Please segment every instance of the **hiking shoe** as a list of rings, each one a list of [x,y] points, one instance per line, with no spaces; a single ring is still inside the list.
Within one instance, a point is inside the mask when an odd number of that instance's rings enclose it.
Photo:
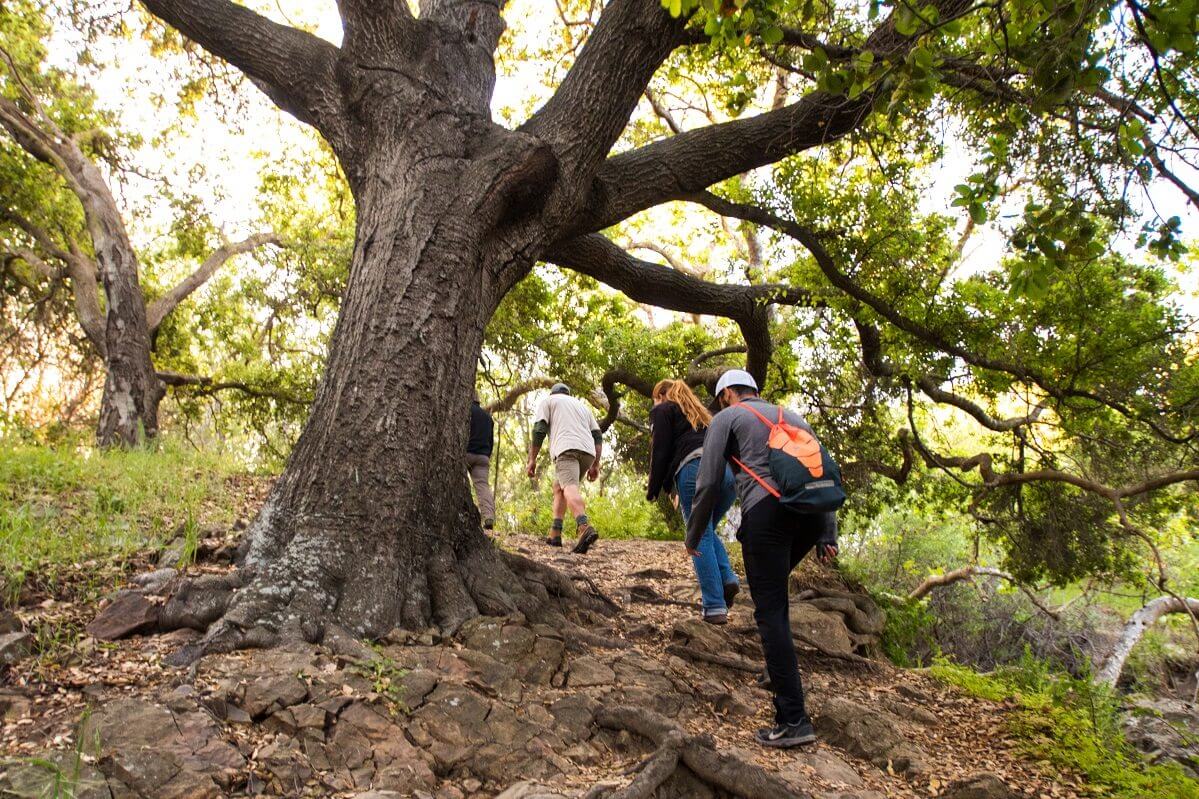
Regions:
[[[800,723],[794,725],[778,724],[771,728],[763,728],[758,730],[755,736],[756,741],[763,746],[778,748],[789,748],[812,743],[816,741],[816,734],[809,719],[805,717]]]
[[[769,675],[768,671],[765,670],[756,676],[756,682],[757,686],[773,693],[773,684]]]
[[[561,535],[558,536],[550,536],[545,539],[546,544],[552,547],[563,547]]]
[[[727,613],[717,613],[715,614],[705,614],[703,617],[703,621],[710,624],[722,626],[728,624],[728,617]]]
[[[740,588],[738,583],[726,583],[723,587],[724,599],[727,608],[731,609],[734,603],[735,597],[740,593]]]
[[[580,554],[586,554],[592,545],[598,540],[599,534],[592,525],[586,523],[579,531],[578,539],[572,550],[573,553]]]
[[[494,529],[495,523],[493,519],[487,519],[483,521],[483,529],[489,531]]]

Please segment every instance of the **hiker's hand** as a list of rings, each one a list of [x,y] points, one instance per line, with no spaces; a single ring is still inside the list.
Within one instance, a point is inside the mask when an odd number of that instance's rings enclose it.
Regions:
[[[594,482],[598,478],[599,472],[599,467],[598,463],[594,463],[589,469],[587,473],[587,480]]]
[[[817,557],[820,562],[827,565],[833,562],[836,558],[839,552],[838,547],[834,544],[822,544],[817,544]]]
[[[536,476],[536,461],[530,461],[527,463],[526,472],[527,476],[531,479]]]
[[[686,549],[687,554],[693,558],[698,558],[701,554],[697,549],[687,548]]]

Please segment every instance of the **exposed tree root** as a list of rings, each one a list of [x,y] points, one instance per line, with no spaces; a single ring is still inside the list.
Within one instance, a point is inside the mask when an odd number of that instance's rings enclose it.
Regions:
[[[484,545],[465,553],[454,553],[447,547],[439,547],[429,554],[422,568],[392,569],[381,555],[379,573],[366,580],[334,571],[337,559],[304,552],[301,539],[295,537],[278,561],[261,568],[244,567],[231,573],[179,580],[173,585],[160,616],[160,631],[186,627],[207,633],[200,641],[181,648],[166,659],[172,665],[187,665],[207,654],[270,646],[289,641],[326,642],[350,654],[357,652],[359,639],[379,637],[397,625],[419,630],[435,624],[444,634],[453,634],[465,621],[479,615],[504,616],[519,613],[530,619],[568,625],[567,611],[611,616],[620,609],[588,577],[578,579],[591,590],[581,590],[570,576],[541,563]],[[578,638],[593,646],[612,649],[628,647],[627,643],[577,628]]]
[[[640,584],[636,584],[628,586],[631,601],[649,604],[668,605],[694,608],[697,603],[683,601],[661,596],[657,591],[648,585]]]
[[[631,784],[624,788],[625,793],[614,793],[609,796],[634,797],[647,797],[674,773],[680,762],[703,781],[743,799],[779,799],[783,797],[807,798],[806,794],[797,793],[790,785],[770,772],[731,753],[716,750],[710,736],[688,735],[666,717],[647,709],[626,705],[600,709],[595,722],[607,729],[628,731],[650,740],[658,749]]]
[[[757,674],[764,670],[762,666],[740,656],[719,654],[696,649],[678,643],[667,646],[665,652],[685,658],[709,663],[744,672]]]
[[[884,663],[850,652],[843,652],[829,649],[813,639],[792,630],[792,637],[799,644],[830,658],[854,663],[877,669],[885,668]],[[743,635],[757,635],[758,631],[757,626],[745,625],[731,628],[731,632]]]

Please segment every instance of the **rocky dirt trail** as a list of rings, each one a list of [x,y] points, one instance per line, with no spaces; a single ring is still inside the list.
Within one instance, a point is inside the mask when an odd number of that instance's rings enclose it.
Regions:
[[[51,617],[63,628],[88,623],[90,634],[73,641],[69,657],[24,659],[6,668],[0,693],[4,724],[0,739],[0,796],[201,797],[244,795],[546,799],[557,797],[815,797],[819,799],[1075,797],[1081,788],[1073,779],[1023,759],[1005,729],[1007,707],[959,695],[918,672],[898,670],[871,658],[883,619],[867,598],[844,591],[829,573],[801,570],[794,586],[793,625],[820,743],[802,750],[768,751],[754,745],[753,730],[770,722],[768,694],[756,685],[761,658],[746,591],[723,628],[702,623],[690,565],[679,543],[604,540],[586,557],[548,548],[532,537],[509,535],[498,545],[565,572],[579,589],[604,596],[613,614],[580,613],[563,625],[548,626],[519,618],[475,618],[452,636],[397,631],[368,652],[352,658],[316,648],[243,652],[205,658],[189,670],[163,667],[162,658],[197,634],[190,631],[146,636],[176,574],[144,564],[137,592],[119,593],[94,620],[95,609],[41,603],[20,608],[15,623],[31,628]],[[200,565],[188,570],[220,573],[231,568],[232,538],[202,540]]]

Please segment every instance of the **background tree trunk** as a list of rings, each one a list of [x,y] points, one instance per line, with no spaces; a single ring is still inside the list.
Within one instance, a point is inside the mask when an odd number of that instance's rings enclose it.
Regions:
[[[101,446],[137,446],[157,436],[159,404],[165,393],[165,387],[158,378],[152,362],[144,298],[138,279],[137,263],[131,247],[123,248],[113,244],[110,251],[97,259],[101,264],[106,301],[104,338],[105,379],[97,430],[97,440]]]

